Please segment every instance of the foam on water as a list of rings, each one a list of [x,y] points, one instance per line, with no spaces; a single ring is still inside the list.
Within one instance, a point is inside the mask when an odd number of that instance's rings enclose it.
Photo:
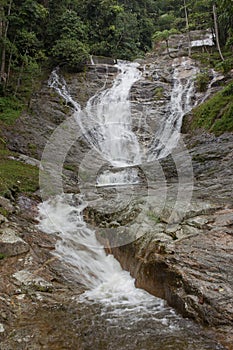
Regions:
[[[109,304],[113,306],[121,306],[138,309],[148,308],[159,311],[163,308],[164,302],[160,299],[154,297],[143,290],[135,288],[134,279],[130,276],[129,272],[123,270],[117,260],[111,255],[106,255],[105,251],[96,238],[95,231],[88,228],[83,218],[83,211],[87,204],[83,200],[80,196],[69,194],[56,197],[45,202],[39,205],[39,228],[45,232],[52,234],[58,234],[60,239],[57,240],[55,255],[57,256],[74,271],[78,282],[83,284],[86,290],[81,300],[98,301],[105,305]]]
[[[106,186],[110,186],[135,185],[140,183],[140,179],[139,178],[137,169],[131,168],[126,168],[124,169],[118,170],[117,172],[109,170],[107,170],[100,174],[97,179],[97,186],[99,187]]]

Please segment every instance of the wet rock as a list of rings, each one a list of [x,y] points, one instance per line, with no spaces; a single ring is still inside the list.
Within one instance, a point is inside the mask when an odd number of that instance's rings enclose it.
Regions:
[[[186,220],[186,223],[190,226],[192,226],[196,228],[201,229],[205,228],[208,223],[209,223],[210,219],[209,217],[205,216],[196,216],[198,217],[193,217]]]
[[[164,298],[172,305],[179,310],[182,314],[190,316],[202,322],[213,325],[230,324],[233,322],[233,310],[231,300],[233,300],[232,289],[233,277],[232,272],[228,265],[232,263],[233,244],[231,236],[220,232],[202,234],[201,239],[199,235],[193,236],[183,240],[178,240],[171,244],[164,246],[163,251],[148,243],[142,252],[142,242],[139,241],[127,246],[112,249],[116,256],[121,262],[124,268],[128,269],[136,279],[136,285],[141,288],[144,288],[154,295]]]
[[[4,210],[9,213],[12,213],[14,211],[14,207],[9,199],[5,198],[0,196],[0,209],[2,208]]]
[[[5,331],[5,329],[3,324],[1,322],[0,325],[0,333],[6,332]]]
[[[30,198],[22,194],[20,194],[17,199],[16,204],[17,202],[18,209],[20,213],[20,216],[26,219],[34,221],[38,214],[38,209],[39,199]]]
[[[171,199],[167,201],[165,207],[159,215],[164,227],[156,224],[169,239],[156,243],[157,234],[147,228],[151,233],[123,247],[114,247],[112,251],[125,269],[129,270],[136,280],[136,285],[147,290],[157,296],[164,298],[184,315],[191,317],[203,323],[218,327],[219,332],[227,326],[232,330],[233,324],[233,277],[232,273],[233,253],[233,215],[232,203],[233,163],[232,158],[233,134],[227,134],[217,138],[212,135],[204,134],[188,138],[189,153],[193,158],[194,184],[192,199],[184,214],[182,202],[175,210],[175,216],[178,222],[170,222],[169,219],[174,208],[175,191],[176,187],[172,184],[173,174],[170,170],[168,181]],[[166,159],[163,165],[166,169]],[[156,207],[156,200],[153,206]],[[227,349],[231,349],[228,344]]]
[[[21,284],[19,284],[20,286],[22,285],[31,289],[42,292],[52,292],[53,288],[53,284],[38,276],[26,270],[22,270],[17,272],[12,276]]]
[[[18,159],[23,162],[27,164],[39,167],[40,165],[40,161],[34,158],[26,156],[27,155],[20,154],[22,155],[19,155]]]
[[[19,237],[16,231],[10,228],[6,227],[0,230],[0,252],[8,257],[18,255],[29,252],[29,246],[23,239]]]
[[[4,223],[8,222],[7,218],[4,216],[0,214],[0,225]]]
[[[213,225],[213,226],[222,227],[229,226],[233,226],[233,209],[223,209],[223,210],[216,212],[214,219],[215,219]]]

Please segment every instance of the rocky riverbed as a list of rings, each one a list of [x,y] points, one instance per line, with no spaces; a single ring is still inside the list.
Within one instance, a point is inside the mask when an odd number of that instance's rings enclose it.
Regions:
[[[140,212],[127,218],[130,222],[126,229],[128,235],[135,235],[136,240],[131,243],[114,248],[114,241],[122,234],[120,226],[125,221],[114,217],[114,237],[109,233],[108,242],[113,248],[105,249],[114,255],[136,280],[136,286],[145,289],[154,295],[165,299],[182,314],[191,318],[205,325],[222,345],[226,349],[231,350],[233,342],[232,334],[233,324],[233,276],[232,272],[233,248],[233,133],[226,133],[218,137],[199,131],[191,136],[186,129],[182,139],[187,147],[193,168],[193,195],[183,215],[182,201],[179,208],[173,209],[179,183],[176,166],[171,156],[161,161],[169,196],[163,209],[158,213],[156,209],[160,198],[150,198]],[[10,199],[0,197],[0,263],[1,269],[0,292],[0,330],[1,350],[24,349],[78,349],[80,339],[73,326],[72,311],[72,297],[83,292],[83,287],[75,281],[70,272],[53,254],[57,237],[43,233],[37,227],[37,206],[41,199],[39,192],[30,197],[24,194],[17,194]],[[5,128],[3,134],[10,150],[15,151],[19,161],[32,162],[37,165],[49,137],[57,126],[72,114],[72,110],[56,93],[48,87],[46,80],[31,99],[28,110],[23,113],[14,126]],[[146,148],[155,127],[166,112],[166,103],[169,99],[171,88],[171,64],[179,64],[181,58],[151,57],[141,63],[144,79],[134,85],[131,95],[134,117],[135,131]],[[66,76],[67,85],[82,106],[99,89],[109,85],[116,73],[112,66],[102,62],[90,67],[85,73]],[[78,192],[77,161],[83,158],[89,147],[81,137],[71,149],[65,163],[63,174],[66,192]],[[104,227],[110,228],[108,221],[101,225],[92,210],[86,210],[87,221],[96,227],[99,239],[105,241],[100,230]],[[210,94],[221,87],[217,84],[211,89]],[[200,101],[204,95],[196,94],[196,100]],[[140,128],[136,121],[141,118]],[[62,331],[64,338],[59,337]]]
[[[210,135],[203,134],[191,137],[185,137],[192,158],[195,181],[192,201],[183,219],[173,223],[167,223],[169,210],[165,209],[160,218],[160,222],[151,227],[151,223],[147,221],[145,231],[150,232],[134,243],[113,249],[113,253],[121,262],[123,267],[131,272],[136,280],[136,285],[147,290],[154,295],[164,298],[184,315],[191,317],[204,324],[214,327],[218,336],[228,349],[232,349],[233,291],[232,261],[233,257],[233,208],[232,204],[233,162],[232,158],[233,140],[233,134],[227,134],[217,137]],[[171,163],[168,168],[171,172]]]

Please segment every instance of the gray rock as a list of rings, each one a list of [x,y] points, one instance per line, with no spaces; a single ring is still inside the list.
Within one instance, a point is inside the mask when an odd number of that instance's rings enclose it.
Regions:
[[[5,329],[3,324],[1,322],[0,325],[0,333],[6,332],[5,331]]]
[[[0,209],[1,207],[9,213],[12,213],[14,211],[14,207],[9,199],[5,198],[0,196]]]
[[[8,219],[4,216],[1,214],[0,215],[0,225],[4,223],[8,222]]]
[[[17,235],[17,232],[10,228],[6,227],[6,228],[0,230],[0,252],[8,257],[26,253],[28,252],[30,248],[28,244],[21,238]]]
[[[40,165],[40,161],[34,158],[26,156],[26,155],[21,154],[18,159],[23,162],[27,164],[39,167]]]
[[[20,284],[21,285],[31,288],[34,290],[44,292],[51,292],[53,288],[53,284],[38,276],[32,273],[27,270],[22,270],[13,274],[13,276]]]
[[[186,220],[186,223],[190,226],[191,226],[201,229],[205,227],[206,227],[206,226],[210,220],[210,218],[206,216],[196,216],[198,217],[193,217],[189,219]]]

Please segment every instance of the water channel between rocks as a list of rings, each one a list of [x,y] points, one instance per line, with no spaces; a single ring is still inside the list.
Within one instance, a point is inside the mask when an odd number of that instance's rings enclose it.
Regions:
[[[191,321],[180,316],[161,299],[155,297],[140,289],[135,288],[133,279],[128,272],[123,271],[118,261],[111,255],[106,255],[104,247],[96,239],[95,229],[85,222],[83,212],[90,204],[100,210],[99,191],[112,187],[115,197],[119,194],[119,202],[126,198],[131,204],[132,198],[127,198],[127,192],[132,186],[137,194],[136,199],[144,200],[150,191],[151,181],[147,181],[146,194],[137,190],[137,185],[147,177],[143,164],[152,163],[169,155],[178,142],[183,115],[192,108],[194,89],[193,77],[198,71],[188,59],[183,59],[181,63],[173,68],[173,84],[167,119],[161,121],[149,144],[141,144],[133,131],[130,99],[129,94],[134,83],[142,79],[142,73],[137,63],[119,62],[117,66],[118,72],[111,88],[103,89],[91,98],[84,109],[72,98],[64,80],[56,70],[52,73],[49,83],[73,108],[76,121],[90,146],[103,161],[96,170],[95,160],[89,157],[81,165],[80,175],[94,167],[93,174],[88,178],[91,182],[81,194],[60,194],[43,202],[39,207],[40,213],[40,221],[39,228],[48,233],[58,235],[55,254],[69,268],[73,279],[80,283],[85,292],[80,294],[79,290],[73,295],[69,312],[65,313],[63,323],[59,322],[58,327],[61,332],[66,332],[66,325],[73,325],[69,333],[77,335],[67,341],[67,349],[105,349],[160,350],[175,349],[180,350],[203,349],[222,349],[203,328]],[[116,211],[115,207],[110,209],[107,203],[101,210]],[[88,193],[90,187],[93,193]],[[150,193],[151,198],[155,192]]]

